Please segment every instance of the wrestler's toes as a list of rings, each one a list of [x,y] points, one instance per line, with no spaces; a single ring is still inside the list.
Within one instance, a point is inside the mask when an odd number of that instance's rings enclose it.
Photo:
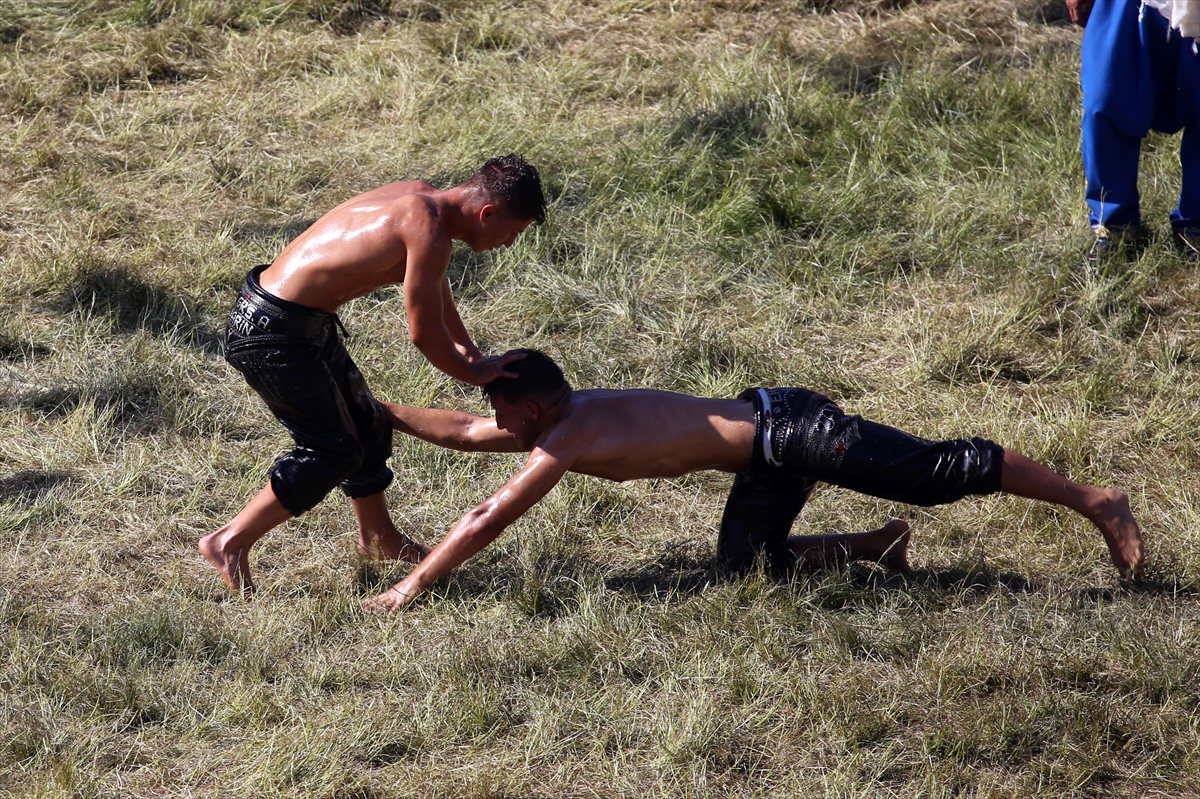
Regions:
[[[362,604],[363,610],[374,615],[390,615],[394,612],[394,608],[388,605],[383,599],[383,595],[378,595],[366,600]]]
[[[1144,574],[1144,553],[1139,545],[1136,550],[1128,560],[1128,564],[1125,570],[1126,572],[1125,576],[1130,579],[1135,580],[1139,580],[1143,578]]]

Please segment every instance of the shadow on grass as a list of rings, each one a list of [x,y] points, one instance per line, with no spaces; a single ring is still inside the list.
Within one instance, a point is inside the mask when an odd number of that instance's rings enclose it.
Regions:
[[[1099,587],[1083,589],[1077,592],[1077,598],[1090,603],[1103,602],[1111,602],[1123,596],[1146,596],[1168,598],[1180,598],[1192,601],[1200,597],[1200,591],[1194,581],[1174,576],[1163,576],[1123,582],[1118,588],[1103,588]]]
[[[0,361],[19,361],[28,358],[42,358],[52,353],[51,349],[33,342],[19,339],[5,334],[0,334]]]
[[[826,598],[836,606],[855,604],[854,596],[863,592],[874,593],[880,590],[903,591],[924,588],[948,594],[982,596],[1000,587],[1015,593],[1029,593],[1034,587],[1026,578],[1013,574],[993,574],[963,569],[940,571],[917,570],[906,576],[864,564],[851,564],[844,568],[814,569],[796,573],[790,580],[817,579],[811,585],[813,591],[831,595]],[[509,596],[536,615],[563,604],[556,595],[555,582],[562,577],[576,585],[576,579],[590,571],[601,571],[597,564],[568,557],[543,566],[543,578],[532,581],[524,571],[494,563],[470,564],[458,570],[446,581],[439,581],[439,594],[448,599],[471,598],[489,595],[499,598]],[[643,599],[660,599],[665,596],[697,596],[714,584],[742,579],[720,573],[710,553],[694,551],[682,546],[670,549],[659,558],[607,576],[602,580],[606,590],[625,593]],[[401,578],[388,562],[362,561],[356,579],[359,593],[367,597],[384,591]],[[826,575],[837,583],[836,590],[821,579]]]
[[[529,617],[556,617],[568,612],[575,604],[585,579],[602,571],[600,564],[578,556],[542,560],[530,570],[496,561],[469,563],[437,581],[433,589],[439,597],[452,601],[490,597],[495,600],[511,602]],[[670,594],[696,595],[717,578],[708,556],[694,558],[669,553],[667,557],[606,578],[603,583],[607,590],[625,592],[645,600]],[[381,593],[403,577],[390,562],[364,561],[359,564],[356,577],[357,591],[364,597]]]
[[[818,597],[820,606],[833,610],[858,608],[865,601],[879,600],[879,591],[935,594],[956,597],[983,597],[999,589],[1015,594],[1030,594],[1040,587],[1025,576],[1009,572],[994,573],[971,568],[919,569],[905,575],[864,563],[854,563],[841,567],[806,570],[780,582],[808,581],[805,589]],[[510,599],[531,616],[556,616],[567,610],[584,574],[602,571],[596,563],[567,557],[541,566],[540,576],[532,578],[526,571],[493,563],[471,564],[454,572],[448,580],[439,581],[438,595],[451,600],[491,596],[498,600]],[[638,598],[660,600],[666,596],[691,597],[703,593],[711,585],[745,579],[721,574],[709,553],[684,546],[670,548],[661,557],[603,578],[605,590],[625,593]],[[1192,581],[1170,576],[1123,584],[1115,588],[1086,588],[1073,592],[1081,602],[1113,601],[1132,595],[1200,599],[1200,588]],[[380,593],[402,578],[387,562],[364,561],[358,569],[357,582],[359,593],[365,597]]]
[[[1039,585],[1020,575],[1009,573],[994,574],[975,570],[957,568],[942,571],[918,570],[905,577],[895,576],[886,581],[889,588],[897,581],[913,586],[925,587],[949,594],[982,596],[1000,587],[1012,593],[1027,594],[1045,587],[1053,587],[1053,579],[1049,586]],[[1200,588],[1195,581],[1175,575],[1165,574],[1134,581],[1122,580],[1120,586],[1083,588],[1068,592],[1079,601],[1090,603],[1115,601],[1135,596],[1146,596],[1194,600],[1200,597]]]
[[[370,751],[362,754],[358,759],[369,767],[382,768],[417,759],[426,752],[427,748],[424,741],[416,740],[397,740],[373,746]]]
[[[36,501],[56,487],[70,480],[70,474],[66,472],[51,472],[23,471],[4,478],[0,478],[0,502],[13,502],[28,503]]]
[[[671,146],[678,147],[692,141],[701,141],[723,157],[731,157],[756,145],[767,136],[767,110],[752,102],[739,100],[720,104],[714,109],[700,109],[684,115],[677,120],[675,129],[670,138]]]
[[[877,94],[887,78],[897,71],[898,67],[894,60],[881,55],[876,55],[867,57],[857,56],[853,57],[843,56],[826,57],[816,65],[823,68],[832,87],[842,95],[853,96],[871,96]]]
[[[158,430],[170,418],[160,381],[149,375],[131,380],[111,375],[101,377],[90,383],[61,386],[29,393],[4,403],[10,407],[19,407],[47,417],[60,417],[68,415],[85,403],[92,402],[98,414],[111,411],[114,422],[125,425],[138,425],[148,430]]]
[[[781,582],[813,580],[812,590],[831,595],[826,598],[836,606],[843,600],[852,604],[854,594],[881,590],[904,591],[916,588],[932,589],[942,593],[983,595],[1001,587],[1013,593],[1028,593],[1035,587],[1023,576],[1007,573],[996,574],[961,568],[940,571],[917,570],[905,575],[860,562],[826,569],[811,569],[798,572]],[[672,593],[690,595],[700,594],[708,585],[740,579],[721,573],[710,554],[680,548],[669,551],[656,561],[640,565],[635,569],[605,579],[606,588],[648,598]]]
[[[488,562],[470,563],[470,562],[438,580],[431,589],[442,597],[453,600],[491,596],[498,600],[523,582],[523,575],[518,569]],[[405,577],[404,563],[396,561],[375,561],[363,559],[359,562],[355,579],[356,590],[364,599],[383,592]]]
[[[698,595],[709,585],[721,579],[711,554],[680,546],[669,549],[659,558],[651,562],[640,564],[633,569],[607,577],[603,583],[608,590],[625,592],[641,598],[654,598],[669,594]]]
[[[1009,573],[994,574],[990,572],[959,568],[952,568],[947,570],[937,571],[923,569],[915,570],[907,576],[895,575],[895,580],[926,587],[949,593],[980,595],[989,593],[997,588],[1003,588],[1014,593],[1028,593],[1034,589],[1034,585],[1026,578],[1020,575]]]
[[[1001,381],[1024,384],[1054,379],[1053,371],[1040,368],[1027,362],[1017,353],[991,349],[978,345],[969,345],[964,348],[954,350],[942,358],[934,367],[931,374],[932,380],[949,385],[968,385]]]
[[[1066,3],[1061,0],[1050,0],[1050,2],[1043,2],[1036,5],[1031,16],[1033,20],[1045,24],[1052,24],[1057,23],[1070,24],[1070,17]]]
[[[171,336],[180,342],[211,354],[220,353],[221,337],[203,322],[199,313],[189,307],[177,293],[150,284],[118,267],[100,266],[83,269],[52,305],[55,311],[86,319],[107,319],[117,331],[126,333],[144,330],[158,336]]]

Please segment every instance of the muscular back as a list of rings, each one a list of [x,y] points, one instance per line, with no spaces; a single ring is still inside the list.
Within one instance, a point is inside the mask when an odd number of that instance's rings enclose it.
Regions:
[[[752,403],[743,400],[707,399],[661,391],[600,389],[573,391],[568,412],[561,421],[547,429],[537,444],[548,452],[562,455],[571,461],[570,470],[617,481],[678,476],[697,470],[741,471],[749,464],[753,448],[754,414]]]
[[[443,267],[448,263],[452,242],[445,229],[436,197],[441,193],[423,180],[392,183],[349,199],[329,211],[287,246],[260,278],[263,288],[281,299],[332,312],[349,300],[362,296],[378,288],[404,281],[410,247],[427,248]]]

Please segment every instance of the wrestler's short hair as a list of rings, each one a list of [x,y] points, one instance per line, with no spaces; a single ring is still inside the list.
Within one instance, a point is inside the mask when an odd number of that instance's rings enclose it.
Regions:
[[[546,221],[546,202],[537,168],[527,162],[521,154],[515,153],[489,159],[471,176],[466,185],[479,188],[499,203],[505,213],[517,219],[531,219],[540,225]]]
[[[526,355],[523,359],[512,361],[505,366],[506,370],[518,374],[516,378],[498,378],[481,387],[485,396],[492,399],[499,397],[507,403],[514,405],[532,396],[548,396],[568,384],[559,366],[543,352],[535,349],[522,348],[509,351]]]

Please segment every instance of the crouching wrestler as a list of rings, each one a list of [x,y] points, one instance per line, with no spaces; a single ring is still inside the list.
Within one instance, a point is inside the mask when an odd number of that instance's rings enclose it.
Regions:
[[[252,268],[230,314],[225,356],[293,436],[295,447],[271,466],[268,483],[229,523],[199,540],[199,549],[231,589],[248,597],[254,590],[249,561],[250,547],[272,528],[311,509],[338,485],[350,499],[359,523],[359,550],[365,557],[419,560],[428,550],[395,529],[383,495],[391,480],[392,423],[347,352],[337,311],[345,303],[387,285],[402,283],[410,340],[431,364],[450,376],[477,386],[503,374],[507,363],[520,355],[485,357],[471,339],[457,311],[446,275],[454,240],[464,241],[475,253],[511,245],[528,226],[545,219],[545,200],[537,170],[516,153],[487,161],[466,183],[442,191],[423,181],[394,182],[344,201],[319,219],[284,249],[272,264]]]
[[[824,396],[802,388],[750,389],[736,399],[708,399],[654,390],[573,390],[554,361],[534,350],[515,350],[525,357],[508,366],[518,377],[497,379],[483,388],[496,412],[493,420],[461,412],[384,404],[396,429],[440,446],[467,451],[531,451],[525,466],[491,497],[466,514],[405,579],[365,603],[367,610],[391,613],[409,604],[436,579],[478,552],[551,490],[568,470],[616,481],[675,477],[697,470],[714,469],[735,473],[718,536],[717,557],[720,568],[739,573],[762,561],[773,574],[816,565],[866,559],[906,572],[909,525],[898,519],[873,532],[788,538],[791,526],[818,481],[881,498],[921,506],[949,503],[967,496],[1002,492],[1067,506],[1094,522],[1122,576],[1141,575],[1144,557],[1140,533],[1123,492],[1080,485],[1023,456],[982,438],[932,442],[846,413]]]

